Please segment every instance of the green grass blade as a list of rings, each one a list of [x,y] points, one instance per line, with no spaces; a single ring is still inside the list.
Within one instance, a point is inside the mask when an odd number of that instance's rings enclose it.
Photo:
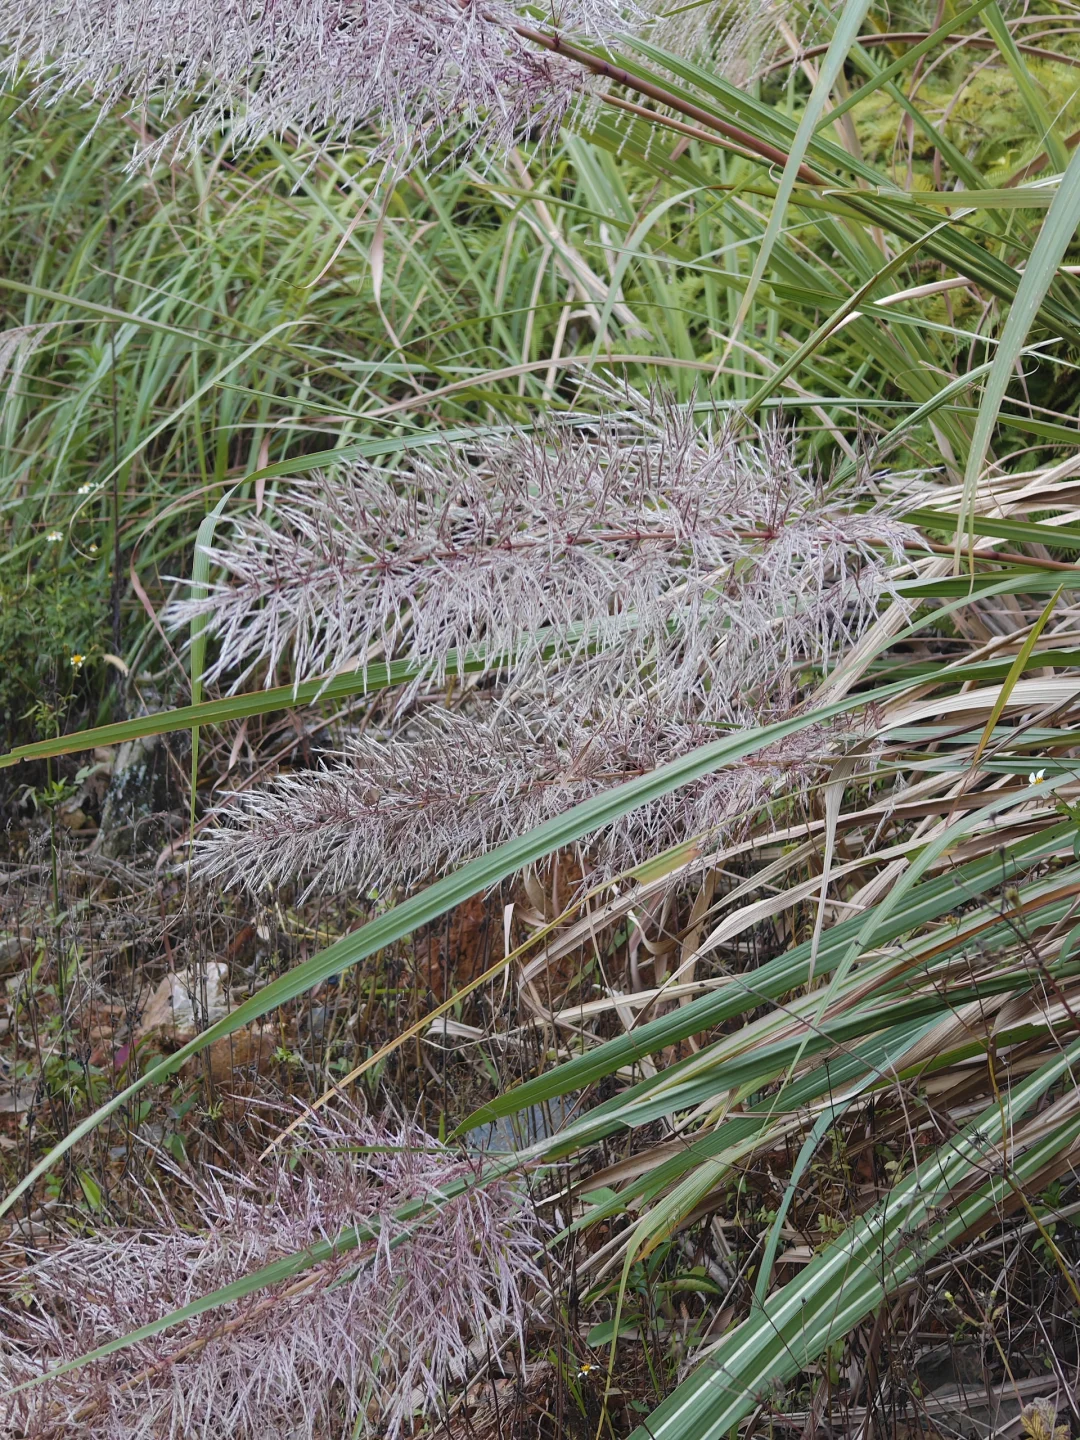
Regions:
[[[740,334],[782,228],[788,205],[809,147],[838,76],[869,9],[870,0],[850,0],[842,8],[837,26],[810,96],[807,101],[785,163],[768,223],[732,328],[732,339]]]
[[[226,723],[308,705],[373,694],[388,688],[409,684],[424,674],[423,668],[399,660],[388,664],[374,661],[364,669],[355,669],[326,680],[315,680],[296,685],[281,686],[162,711],[20,746],[0,757],[0,769],[24,762],[79,752],[182,729]],[[477,674],[499,668],[500,660],[470,653],[459,660],[452,651],[448,658],[456,673]]]
[[[815,1360],[833,1339],[845,1334],[931,1258],[1011,1195],[1080,1137],[1080,1117],[1073,1114],[1026,1148],[1016,1124],[1080,1059],[1080,1042],[1075,1041],[1011,1092],[1003,1104],[989,1107],[952,1140],[918,1166],[888,1197],[817,1257],[792,1281],[722,1340],[698,1371],[674,1391],[631,1436],[631,1440],[718,1440],[756,1406],[760,1391],[772,1381],[790,1378]],[[965,1183],[986,1175],[988,1148],[1009,1145],[1009,1164],[957,1203],[951,1196]]]
[[[454,1133],[459,1136],[471,1127],[496,1120],[587,1086],[666,1047],[732,1019],[749,1009],[779,998],[807,981],[811,946],[808,940],[745,976],[735,976],[726,987],[695,999],[675,1012],[646,1023],[503,1093],[468,1116]],[[1053,853],[1072,832],[1069,822],[1061,822],[1036,836],[1016,843],[1009,851],[960,866],[949,877],[932,879],[915,887],[900,915],[881,916],[875,932],[881,945],[949,912],[955,906],[958,890],[970,898],[1020,873],[1040,856]],[[849,944],[867,921],[864,915],[838,923],[823,934],[816,966],[818,975],[830,973],[839,963]]]
[[[986,7],[985,18],[987,27],[996,41],[1014,79],[1024,104],[1056,171],[1060,173],[1065,171],[1069,163],[1067,148],[1057,132],[1052,119],[1012,35],[996,0]]]
[[[854,313],[862,301],[870,296],[879,284],[894,274],[914,257],[923,246],[926,237],[921,237],[896,255],[839,306],[837,310],[804,341],[768,378],[747,400],[745,414],[751,418],[766,399],[775,393],[787,378],[797,371],[804,362],[814,354],[846,318]],[[939,231],[952,221],[948,221],[934,228]]]
[[[934,30],[921,41],[909,47],[897,60],[878,72],[873,79],[833,107],[831,111],[817,122],[817,130],[824,130],[848,111],[882,87],[894,81],[898,75],[936,47],[940,42],[964,27],[967,23],[985,9],[990,0],[975,0],[975,2]]]
[[[988,377],[979,410],[964,475],[964,493],[956,535],[956,560],[959,565],[963,534],[973,535],[972,522],[976,495],[986,457],[1002,403],[1031,326],[1055,278],[1059,266],[1080,222],[1080,153],[1079,149],[1070,161],[1059,190],[1047,214],[1016,292]]]
[[[970,767],[973,772],[993,735],[998,721],[1006,708],[1010,695],[1030,660],[1040,635],[1048,621],[1062,593],[1060,586],[1046,606],[1026,637],[1002,684],[999,695],[995,701],[980,738],[971,756]]]

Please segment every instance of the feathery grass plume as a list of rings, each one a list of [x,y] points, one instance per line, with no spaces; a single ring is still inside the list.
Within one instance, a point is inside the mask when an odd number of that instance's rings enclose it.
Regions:
[[[534,702],[527,711],[519,702],[487,718],[439,710],[408,726],[403,737],[375,738],[369,732],[352,741],[343,760],[315,771],[289,773],[235,797],[219,811],[220,825],[197,838],[194,863],[201,877],[220,886],[258,891],[301,880],[306,894],[352,891],[378,898],[454,867],[590,797],[715,738],[716,732],[705,725],[664,723],[656,714],[596,716],[593,724],[551,714]],[[819,725],[763,752],[736,771],[724,772],[631,812],[597,836],[587,859],[589,879],[609,878],[690,837],[734,829],[781,793],[788,797],[806,788],[851,736]]]
[[[410,1227],[394,1217],[408,1202],[435,1200],[446,1186],[470,1178],[470,1166],[411,1124],[394,1129],[349,1116],[328,1119],[306,1124],[300,1155],[276,1160],[243,1181],[211,1174],[194,1192],[199,1216],[196,1230],[163,1209],[153,1230],[73,1238],[20,1272],[0,1316],[0,1387],[5,1391],[272,1262],[357,1226],[374,1230],[376,1241],[318,1264],[301,1276],[212,1311],[155,1337],[17,1394],[0,1394],[3,1433],[23,1437],[93,1436],[97,1440],[194,1435],[232,1440],[349,1436],[371,1428],[392,1437],[408,1429],[413,1413],[437,1406],[446,1383],[462,1379],[484,1349],[523,1329],[528,1283],[538,1278],[536,1226],[509,1181],[469,1186]]]
[[[429,154],[449,136],[460,142],[462,126],[471,131],[469,143],[506,144],[525,129],[555,129],[586,82],[581,68],[537,48],[515,33],[514,22],[527,17],[500,0],[218,0],[0,0],[0,42],[9,75],[26,65],[47,100],[83,91],[103,112],[125,102],[134,113],[153,105],[172,128],[151,152],[195,147],[227,128],[235,145],[253,145],[270,136],[296,130],[341,140],[360,127],[373,124],[401,164]],[[637,18],[632,0],[565,0],[543,15],[557,29],[598,37],[624,29]]]
[[[442,684],[451,652],[483,647],[488,655],[513,654],[510,672],[519,685],[542,674],[544,645],[556,638],[575,661],[599,649],[598,689],[609,699],[612,685],[662,705],[679,718],[736,721],[764,711],[783,712],[794,702],[802,669],[826,666],[875,613],[892,563],[917,536],[881,504],[865,515],[853,510],[861,482],[831,488],[795,460],[778,429],[739,439],[724,426],[699,426],[691,410],[657,397],[629,399],[622,414],[506,435],[478,434],[474,440],[412,455],[396,471],[363,461],[288,486],[266,512],[236,522],[232,539],[210,551],[211,564],[228,577],[203,598],[171,604],[165,620],[178,629],[200,615],[218,648],[206,679],[240,688],[258,666],[270,686],[286,659],[297,681],[323,674],[371,652],[429,667],[431,684]]]
[[[291,487],[263,517],[244,519],[211,559],[231,578],[206,599],[172,606],[172,624],[203,614],[220,647],[210,673],[216,680],[267,662],[267,682],[287,660],[298,677],[318,674],[372,650],[426,666],[431,683],[442,683],[452,652],[478,646],[513,657],[477,685],[462,687],[454,711],[410,708],[423,686],[408,689],[380,728],[371,719],[339,764],[279,777],[222,805],[221,826],[200,836],[195,857],[202,876],[226,886],[273,887],[301,877],[311,887],[382,893],[473,857],[593,795],[716,738],[716,725],[745,725],[790,713],[811,679],[872,620],[910,532],[884,508],[856,514],[856,489],[831,490],[795,461],[777,430],[746,438],[697,426],[691,411],[658,401],[606,420],[493,437],[419,456],[397,473],[362,463]],[[691,835],[715,833],[782,792],[803,788],[845,737],[817,729],[746,766],[635,811],[596,839],[590,857],[594,875],[610,876]],[[542,647],[554,636],[564,642],[554,659]]]

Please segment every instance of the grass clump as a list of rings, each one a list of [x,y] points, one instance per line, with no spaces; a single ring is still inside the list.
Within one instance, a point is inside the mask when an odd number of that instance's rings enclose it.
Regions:
[[[648,12],[382,11],[383,26],[312,0],[280,22],[214,0],[163,42],[163,10],[140,30],[123,0],[80,0],[64,14],[0,3],[15,98],[3,128],[8,167],[4,629],[7,774],[44,766],[37,810],[12,808],[0,944],[7,999],[2,1045],[7,1407],[17,1432],[343,1434],[700,1436],[964,1431],[1008,1414],[1034,1440],[1071,1430],[1077,1345],[1078,673],[1076,435],[1077,30],[1067,6],[1039,18],[994,5],[712,12],[680,35]],[[385,68],[357,71],[381,33]]]

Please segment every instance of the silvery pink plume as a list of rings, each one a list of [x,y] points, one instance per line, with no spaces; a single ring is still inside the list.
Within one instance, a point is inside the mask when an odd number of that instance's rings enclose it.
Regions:
[[[392,1128],[349,1117],[306,1124],[299,1154],[264,1167],[244,1181],[213,1176],[196,1190],[197,1225],[162,1211],[151,1229],[74,1238],[11,1276],[0,1317],[0,1428],[6,1436],[134,1440],[197,1436],[210,1440],[318,1440],[375,1432],[392,1437],[410,1430],[413,1414],[437,1407],[448,1384],[460,1381],[487,1351],[523,1330],[527,1287],[537,1279],[537,1232],[516,1190],[507,1181],[470,1186],[410,1227],[394,1217],[410,1202],[435,1200],[448,1185],[474,1178],[470,1166],[415,1127]],[[139,1344],[15,1395],[12,1387],[264,1266],[355,1226],[373,1228],[377,1239],[282,1283],[205,1314]]]
[[[372,125],[400,162],[429,153],[448,136],[506,143],[523,130],[555,127],[583,86],[584,72],[522,38],[513,27],[525,16],[501,0],[177,0],[0,0],[0,50],[7,52],[9,75],[26,66],[44,98],[81,94],[103,111],[121,104],[135,114],[150,107],[171,127],[160,148],[193,147],[227,129],[234,145],[254,144],[271,135],[299,131],[336,140]],[[542,9],[542,24],[595,37],[625,29],[635,17],[632,0],[564,0]]]
[[[373,653],[426,668],[428,684],[441,686],[454,655],[480,649],[518,684],[537,684],[550,669],[545,648],[557,641],[559,667],[575,663],[575,708],[588,707],[588,694],[638,696],[680,719],[730,720],[789,709],[807,667],[825,667],[876,612],[889,570],[915,535],[879,504],[872,514],[854,510],[860,483],[831,488],[794,460],[779,431],[744,436],[696,422],[692,411],[655,398],[627,400],[623,414],[507,435],[478,432],[475,439],[417,452],[392,469],[360,461],[333,473],[286,484],[262,517],[244,517],[209,557],[223,578],[204,599],[170,605],[165,620],[178,629],[201,615],[218,650],[206,678],[241,688],[257,668],[266,685],[279,682],[284,665],[295,680],[316,677]]]
[[[664,723],[656,716],[597,715],[591,725],[518,702],[488,718],[438,711],[407,727],[404,735],[376,738],[369,732],[353,741],[343,759],[317,770],[288,773],[235,797],[219,811],[219,827],[204,831],[196,842],[195,863],[201,877],[220,886],[260,891],[297,881],[310,893],[359,893],[382,899],[464,862],[624,780],[629,780],[716,738],[716,731],[700,724]],[[589,880],[615,876],[674,845],[699,835],[705,840],[747,825],[772,799],[804,791],[851,737],[818,725],[741,764],[624,815],[593,838],[582,855]]]
[[[421,677],[372,714],[339,763],[291,774],[222,802],[216,828],[197,841],[196,867],[214,882],[259,888],[290,883],[385,895],[475,856],[621,781],[633,778],[718,737],[717,726],[745,726],[790,713],[810,683],[869,624],[890,587],[889,568],[915,536],[880,503],[868,514],[854,510],[858,486],[830,487],[794,460],[779,431],[743,436],[697,424],[691,411],[654,397],[608,418],[493,436],[417,454],[395,470],[363,464],[285,487],[262,517],[244,518],[210,558],[227,577],[207,599],[171,606],[167,619],[176,626],[202,615],[219,648],[209,675],[245,684],[257,664],[268,685],[286,665],[299,680],[373,653],[417,666]],[[680,840],[726,830],[775,797],[808,785],[844,738],[815,730],[752,763],[632,812],[596,836],[584,858],[593,877],[616,874]],[[450,711],[426,698],[470,647],[498,659],[480,678],[463,675]]]

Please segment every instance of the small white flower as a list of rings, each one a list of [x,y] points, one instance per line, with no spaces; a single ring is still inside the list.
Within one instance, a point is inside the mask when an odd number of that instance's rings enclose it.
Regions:
[[[1045,769],[1041,769],[1036,772],[1029,772],[1028,782],[1030,786],[1035,786],[1042,782],[1045,778]]]
[[[91,493],[98,488],[97,485],[88,482],[81,484],[78,488],[77,493],[80,495],[86,495]]]
[[[70,663],[73,670],[77,673],[81,670],[85,662],[85,655],[74,651],[70,656]]]
[[[91,542],[88,548],[88,553],[93,555],[97,554],[99,548],[96,542]]]
[[[45,537],[48,543],[60,543],[63,539],[63,535],[61,531],[57,530],[50,530]]]

